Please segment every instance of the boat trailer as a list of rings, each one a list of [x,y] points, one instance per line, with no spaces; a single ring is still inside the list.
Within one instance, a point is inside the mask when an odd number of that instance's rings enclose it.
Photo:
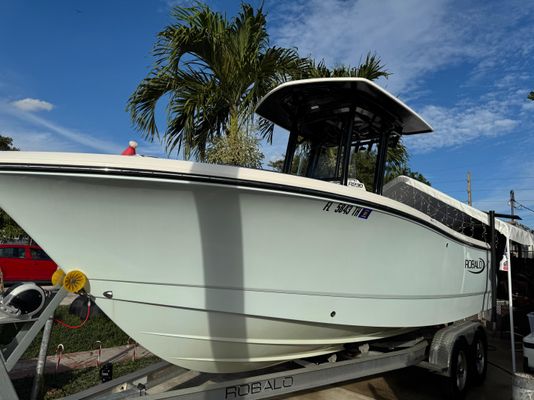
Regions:
[[[486,375],[487,361],[487,342],[484,328],[479,321],[467,320],[438,328],[425,328],[408,335],[355,346],[344,353],[338,353],[316,360],[298,360],[267,369],[268,373],[207,374],[186,370],[163,361],[66,397],[70,400],[93,399],[123,399],[142,396],[148,400],[154,399],[222,400],[271,398],[382,373],[411,366],[420,366],[445,377],[446,386],[454,399],[465,392],[468,373],[473,383],[482,383]],[[68,292],[65,288],[45,294],[42,302],[31,310],[19,310],[12,290],[10,295],[0,296],[0,325],[11,323],[23,323],[22,327],[12,341],[0,350],[0,400],[17,400],[18,396],[8,375],[38,333],[52,316],[57,307]],[[31,284],[25,284],[26,289],[37,291]]]

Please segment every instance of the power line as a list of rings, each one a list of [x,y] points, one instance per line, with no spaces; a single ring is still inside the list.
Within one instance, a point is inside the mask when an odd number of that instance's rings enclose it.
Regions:
[[[472,185],[473,187],[478,186],[485,188],[498,187],[491,181],[474,181],[472,178]],[[527,186],[521,186],[515,189],[516,190],[530,190],[534,189],[534,184],[525,182],[510,181],[510,186],[515,186],[522,183],[526,185]],[[508,184],[504,183],[499,183],[498,185],[501,187]],[[435,181],[437,182],[430,182],[435,185],[437,183],[441,184],[444,182],[439,182]],[[465,180],[456,181],[459,183],[460,182],[465,182]],[[495,185],[491,186],[487,184],[491,184],[492,183]]]
[[[504,203],[507,201],[503,200],[479,200],[475,201],[475,203]]]
[[[473,203],[507,203],[510,201],[503,198],[502,200],[477,200]]]
[[[478,178],[474,181],[479,182],[487,182],[500,181],[504,181],[519,180],[517,179],[523,180],[527,179],[529,180],[534,179],[534,176],[527,176],[515,175],[511,178],[490,178],[482,179]],[[431,183],[449,183],[462,182],[465,180],[464,179],[442,180],[437,180],[433,179]]]
[[[489,189],[478,189],[474,186],[473,191],[474,193],[481,192],[495,192],[497,193],[501,191],[497,188]],[[465,193],[465,189],[463,190],[449,190],[443,191],[448,194],[455,193]],[[518,188],[520,189],[516,189],[516,191],[520,191],[527,192],[534,191],[534,188],[530,189],[526,189]],[[530,195],[530,193],[527,194]]]
[[[534,213],[534,210],[533,210],[530,208],[526,206],[525,206],[517,201],[514,200],[514,203],[518,205],[521,209],[525,209],[530,211]]]

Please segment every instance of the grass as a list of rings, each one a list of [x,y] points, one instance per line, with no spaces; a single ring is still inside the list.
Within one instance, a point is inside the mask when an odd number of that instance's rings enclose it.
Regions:
[[[84,351],[96,350],[96,341],[100,340],[103,348],[113,347],[127,344],[128,336],[108,318],[103,314],[95,317],[91,317],[80,329],[70,329],[54,323],[50,339],[47,355],[54,355],[59,344],[63,344],[65,353]],[[55,313],[55,318],[65,322],[70,325],[76,326],[82,323],[79,317],[72,315],[68,313],[68,306],[59,306]],[[19,328],[14,324],[0,326],[0,344],[7,344],[11,339]],[[24,354],[22,358],[30,358],[37,357],[42,338],[42,331],[37,336]]]
[[[79,370],[75,370],[54,374],[50,374],[45,376],[43,399],[47,400],[60,398],[77,393],[96,385],[101,382],[98,368],[94,367]],[[113,378],[117,378],[161,360],[153,356],[131,361],[113,364]],[[18,395],[21,400],[25,400],[30,398],[31,389],[34,378],[23,378],[13,382]]]
[[[96,350],[96,341],[100,340],[104,348],[126,345],[129,337],[106,316],[102,314],[91,318],[79,329],[70,329],[54,323],[51,334],[48,350],[48,355],[54,355],[59,344],[63,344],[65,353]],[[69,371],[45,376],[44,399],[54,399],[64,397],[81,391],[100,383],[99,368],[93,367],[84,369]],[[113,364],[113,378],[119,377],[161,360],[154,356]],[[53,317],[73,326],[79,326],[82,322],[79,317],[68,313],[69,306],[59,306]],[[33,380],[33,376],[13,381],[20,399],[29,399]],[[8,344],[23,324],[10,324],[8,325],[0,325],[0,345]],[[24,354],[22,358],[37,358],[42,338],[42,331],[37,336]]]

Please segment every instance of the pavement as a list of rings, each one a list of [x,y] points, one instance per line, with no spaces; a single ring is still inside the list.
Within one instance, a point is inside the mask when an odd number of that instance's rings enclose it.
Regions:
[[[444,378],[419,367],[404,368],[386,373],[349,381],[342,383],[278,397],[275,399],[294,400],[435,400],[445,398]],[[466,397],[467,400],[509,400],[512,396],[512,375],[510,344],[507,338],[490,336],[488,350],[488,367],[487,378],[483,385],[476,387],[471,387]],[[204,374],[200,374],[196,379],[196,385],[211,382],[216,383],[229,379],[224,379],[220,376],[211,379]],[[284,364],[262,372],[264,373],[283,371]],[[517,354],[518,365],[522,364],[522,355],[520,350]],[[182,388],[191,386],[187,384],[176,388]]]
[[[443,378],[419,367],[411,367],[379,375],[356,380],[333,386],[281,397],[286,400],[324,400],[328,399],[343,400],[429,400],[444,399]],[[512,398],[512,367],[509,338],[496,337],[488,332],[488,361],[489,361],[486,381],[480,387],[471,387],[466,396],[466,400],[508,400]],[[518,371],[522,371],[522,350],[516,353]]]

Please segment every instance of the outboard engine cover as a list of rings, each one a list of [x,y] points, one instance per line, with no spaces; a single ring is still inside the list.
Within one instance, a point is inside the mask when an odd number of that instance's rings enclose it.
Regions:
[[[28,283],[19,283],[12,286],[4,292],[0,298],[0,311],[13,316],[23,316],[30,317],[39,312],[45,304],[46,295],[43,289],[34,283],[30,282]]]

